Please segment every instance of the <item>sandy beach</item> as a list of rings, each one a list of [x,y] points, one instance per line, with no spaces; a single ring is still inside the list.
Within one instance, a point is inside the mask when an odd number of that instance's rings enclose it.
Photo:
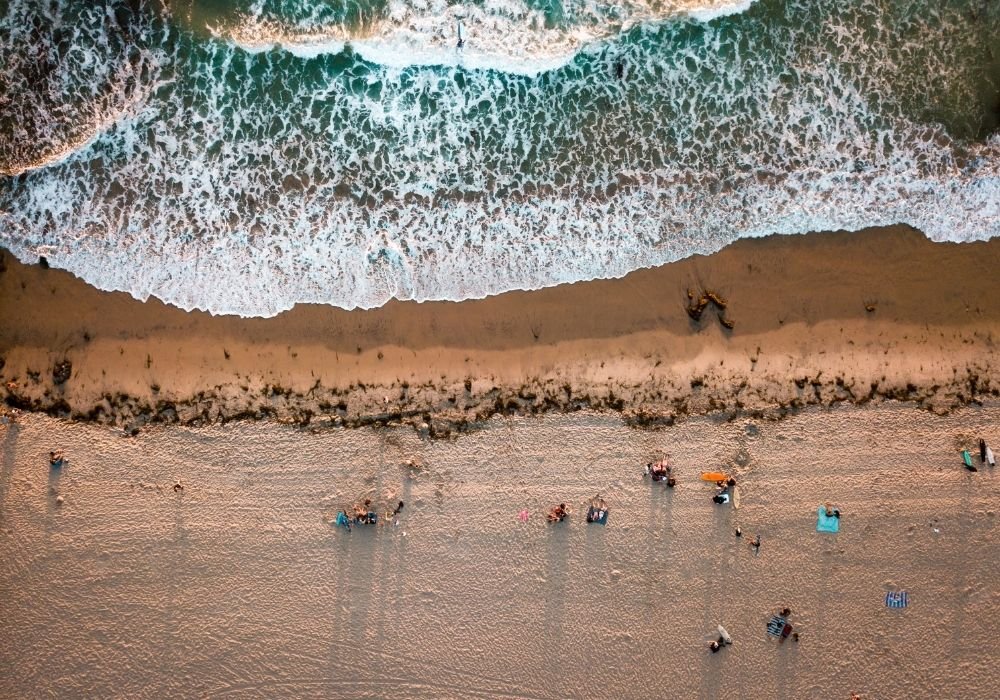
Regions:
[[[1000,241],[960,244],[935,244],[907,226],[871,230],[743,240],[715,254],[633,273],[622,279],[587,282],[464,302],[392,303],[376,310],[352,311],[305,305],[271,319],[216,317],[94,289],[65,273],[22,264],[6,253],[0,283],[0,376],[7,405],[137,430],[152,422],[199,424],[245,418],[268,418],[314,426],[410,423],[440,437],[475,425],[492,415],[587,409],[617,411],[630,423],[655,426],[702,413],[778,417],[812,404],[907,400],[939,413],[1000,393],[993,351],[999,335]],[[689,289],[697,297],[712,291],[726,308],[710,301],[697,322],[687,313]],[[65,362],[66,381],[56,383],[56,367]]]
[[[1000,242],[936,245],[912,229],[898,228],[743,241],[714,255],[612,279],[457,303],[395,303],[371,312],[304,306],[272,319],[214,317],[92,289],[65,273],[4,258],[0,286],[0,352],[5,401],[0,479],[0,666],[0,697],[331,697],[496,698],[699,697],[889,698],[989,696],[998,681],[991,636],[998,595],[992,580],[998,555],[995,470],[963,470],[959,451],[1000,443],[1000,382],[993,362]],[[380,513],[404,500],[400,521],[347,532],[335,526],[336,512],[369,497]],[[713,486],[698,478],[706,468],[734,475],[741,489],[742,508],[712,503]],[[642,465],[666,454],[676,465],[676,490],[644,479]],[[799,638],[780,645],[765,633],[769,617],[787,605]],[[841,533],[816,532],[817,507],[828,500],[843,512]],[[599,491],[612,507],[607,527],[584,523],[587,499]],[[543,512],[561,501],[573,510],[568,523],[546,526]],[[707,649],[721,623],[735,640],[715,655]],[[910,597],[906,610],[886,608],[885,594],[904,589]],[[62,468],[48,468],[49,449],[68,455]],[[708,300],[697,321],[686,310],[704,294]]]
[[[193,427],[155,426],[130,439],[116,429],[31,415],[0,429],[0,610],[0,697],[199,698],[791,698],[887,700],[990,697],[998,681],[995,644],[998,478],[995,469],[963,470],[957,449],[980,436],[1000,444],[998,402],[937,416],[894,401],[876,406],[811,407],[783,421],[689,419],[665,431],[636,431],[614,417],[585,411],[528,418],[495,417],[459,440],[429,440],[408,427],[313,432],[268,422]],[[368,497],[379,511],[405,500],[398,522],[344,530],[332,524],[337,510]],[[711,502],[713,487],[697,478],[703,468],[722,468],[736,476],[743,495],[740,510]],[[679,483],[672,491],[641,476],[645,460],[670,453]],[[780,644],[765,633],[769,617],[786,606],[799,637]],[[816,532],[816,508],[829,500],[843,513],[838,534]],[[607,526],[588,525],[582,517],[587,500],[599,490],[610,507]],[[542,512],[560,501],[574,510],[566,522],[547,526]],[[715,655],[707,649],[721,623],[734,641]],[[890,591],[907,591],[908,608],[888,609],[883,599]],[[50,471],[45,457],[51,448],[63,450],[69,463]],[[748,543],[754,535],[762,536],[757,556]]]

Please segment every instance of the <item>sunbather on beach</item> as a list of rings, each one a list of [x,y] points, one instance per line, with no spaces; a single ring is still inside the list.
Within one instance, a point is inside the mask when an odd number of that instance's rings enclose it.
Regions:
[[[607,510],[607,505],[603,498],[598,494],[591,500],[587,515],[587,522],[602,522]]]
[[[356,520],[367,523],[371,521],[369,514],[371,511],[371,503],[370,499],[366,499],[361,505],[356,504],[353,506],[354,516]]]
[[[665,479],[668,475],[671,469],[670,465],[667,459],[664,458],[654,463],[650,464],[650,472],[654,479],[659,480]]]
[[[560,503],[560,504],[551,508],[547,514],[547,518],[549,522],[561,522],[567,517],[568,513],[565,503]]]

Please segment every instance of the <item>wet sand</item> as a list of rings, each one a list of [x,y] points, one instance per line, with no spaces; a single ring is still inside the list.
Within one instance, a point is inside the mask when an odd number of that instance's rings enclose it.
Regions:
[[[531,418],[492,418],[483,429],[455,441],[427,440],[408,427],[312,432],[266,422],[195,428],[155,426],[130,439],[109,428],[28,414],[0,432],[0,602],[0,697],[596,698],[600,697],[765,698],[964,698],[991,697],[999,681],[995,640],[998,482],[995,470],[964,471],[957,450],[980,436],[1000,445],[1000,404],[961,408],[944,417],[891,401],[878,406],[810,408],[781,422],[695,418],[661,431],[633,431],[613,416],[587,412]],[[330,524],[337,509],[368,496],[380,506],[406,501],[400,523],[346,532]],[[698,471],[720,466],[737,475],[742,491],[742,509],[714,505]],[[673,492],[641,478],[641,464],[665,451],[673,455],[679,483]],[[765,635],[766,620],[785,605],[802,639],[779,645]],[[815,532],[815,509],[829,499],[843,511],[839,535]],[[608,526],[586,525],[581,516],[585,500],[599,490],[611,507]],[[542,509],[564,499],[575,509],[568,522],[548,527]],[[721,622],[735,642],[714,656],[706,646]],[[885,608],[885,591],[907,589],[911,605],[903,611]],[[54,447],[70,456],[61,473],[50,472],[45,455]],[[403,463],[411,457],[425,465],[414,479]],[[756,532],[763,536],[759,557],[747,544]],[[523,507],[532,513],[524,525],[515,516]]]
[[[303,305],[272,319],[246,319],[185,312],[153,300],[142,303],[123,294],[97,291],[64,272],[21,264],[5,253],[0,285],[0,394],[8,405],[138,430],[153,422],[200,424],[244,418],[268,418],[317,426],[410,422],[438,436],[475,426],[493,414],[529,414],[593,409],[619,412],[633,424],[669,424],[686,416],[707,413],[780,417],[810,404],[863,403],[902,398],[941,413],[1000,393],[994,343],[1000,336],[1000,240],[966,244],[937,244],[908,227],[743,240],[713,255],[637,272],[619,280],[595,281],[465,302],[393,303],[369,312]],[[686,313],[689,292],[714,291],[727,302],[724,310],[711,303],[697,322]],[[66,360],[68,381],[56,383],[54,369]]]

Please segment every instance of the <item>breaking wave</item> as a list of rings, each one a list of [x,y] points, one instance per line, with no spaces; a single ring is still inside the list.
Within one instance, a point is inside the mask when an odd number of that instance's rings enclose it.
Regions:
[[[543,41],[555,67],[542,71],[497,69],[475,69],[463,60],[426,60],[392,45],[404,58],[396,62],[364,48],[393,3],[345,19],[323,15],[332,4],[300,1],[298,14],[272,16],[263,2],[207,17],[179,2],[167,12],[154,2],[58,2],[45,12],[26,0],[10,0],[0,18],[0,36],[12,47],[0,85],[0,243],[28,262],[41,254],[96,286],[218,313],[270,316],[303,301],[369,309],[395,299],[461,299],[609,276],[716,250],[741,237],[909,223],[936,240],[971,241],[1000,235],[1000,136],[997,131],[999,66],[993,43],[1000,30],[1000,6],[973,1],[761,0],[738,13],[700,18],[674,8],[587,36],[562,54]],[[338,23],[354,32],[340,46],[317,40],[310,51],[302,33]],[[247,19],[293,26],[297,39],[277,41],[271,30],[237,32]],[[504,62],[532,53],[512,39]],[[429,47],[435,39],[415,20],[409,24]],[[568,33],[569,20],[550,31]]]

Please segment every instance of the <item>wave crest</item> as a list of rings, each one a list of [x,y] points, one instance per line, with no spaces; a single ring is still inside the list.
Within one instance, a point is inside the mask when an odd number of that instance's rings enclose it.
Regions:
[[[492,69],[529,76],[561,67],[587,46],[614,38],[640,24],[688,17],[703,21],[747,10],[755,0],[632,0],[628,2],[576,2],[539,6],[520,0],[492,0],[483,3],[454,4],[418,0],[395,1],[370,14],[317,13],[311,3],[312,12],[294,11],[300,5],[282,6],[280,12],[263,2],[229,16],[210,19],[208,27],[212,35],[254,52],[279,47],[299,57],[312,58],[325,53],[339,53],[348,45],[369,62],[399,68],[417,65],[461,66],[471,69]]]

